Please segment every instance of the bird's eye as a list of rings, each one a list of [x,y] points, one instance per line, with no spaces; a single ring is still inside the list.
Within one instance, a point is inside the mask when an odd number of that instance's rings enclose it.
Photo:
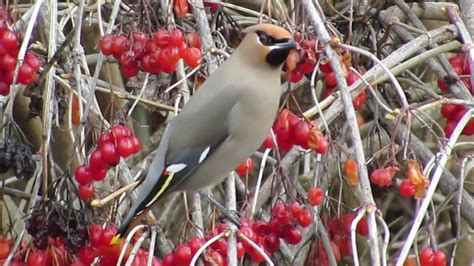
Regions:
[[[273,38],[266,34],[266,33],[259,31],[260,32],[257,32],[258,37],[259,35],[259,41],[264,45],[269,46],[267,45],[272,45],[273,43]]]

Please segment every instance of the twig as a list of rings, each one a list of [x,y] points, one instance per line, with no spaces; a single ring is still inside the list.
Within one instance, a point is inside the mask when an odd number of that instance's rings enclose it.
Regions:
[[[235,224],[230,221],[226,221],[226,226],[231,230],[227,239],[227,260],[229,265],[238,265],[237,248],[237,239],[235,233],[238,229]],[[233,212],[237,211],[236,195],[235,182],[235,172],[231,172],[228,176],[226,182],[226,206],[229,211]]]
[[[312,2],[308,0],[302,0],[302,3],[307,13],[319,40],[324,44],[324,52],[328,57],[332,68],[336,76],[337,83],[340,89],[341,99],[349,127],[359,174],[360,186],[360,192],[364,206],[368,213],[369,237],[368,235],[372,261],[372,265],[380,265],[381,262],[379,249],[377,224],[375,214],[376,209],[374,200],[372,196],[371,188],[366,165],[364,151],[360,134],[358,128],[356,115],[348,87],[341,67],[339,64],[338,56],[330,45],[331,39],[327,31]]]

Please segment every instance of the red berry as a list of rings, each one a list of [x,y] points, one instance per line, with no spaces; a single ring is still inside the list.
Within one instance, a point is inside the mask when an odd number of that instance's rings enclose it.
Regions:
[[[286,241],[290,244],[295,245],[301,242],[302,238],[302,234],[301,233],[298,229],[294,227],[291,227],[287,230],[285,230],[284,237]]]
[[[94,260],[96,256],[96,252],[95,249],[90,246],[85,246],[80,249],[78,255],[79,261],[85,265],[92,265],[92,263]]]
[[[9,241],[2,240],[0,235],[0,261],[1,261],[7,258],[10,252],[11,247],[11,243],[9,243]]]
[[[305,74],[301,71],[297,69],[296,69],[290,72],[290,80],[291,82],[296,83],[303,79],[304,75]]]
[[[357,225],[356,229],[357,233],[358,233],[363,236],[367,236],[368,234],[368,225],[367,218],[362,218]]]
[[[284,151],[287,152],[293,148],[294,144],[291,140],[284,140],[279,137],[277,137],[277,143],[279,148]]]
[[[74,173],[75,178],[78,183],[82,185],[88,184],[92,181],[92,177],[91,172],[88,166],[82,165],[78,167],[77,167]]]
[[[93,198],[94,194],[95,194],[95,190],[92,184],[91,183],[83,185],[81,183],[78,188],[78,193],[80,198],[84,200],[88,200],[92,198]]]
[[[99,148],[101,152],[101,154],[105,161],[110,165],[115,165],[119,163],[120,157],[116,150],[115,146],[112,142],[108,142],[104,144],[103,145],[103,146]]]
[[[283,228],[286,226],[291,224],[293,220],[291,214],[286,210],[282,210],[284,211],[279,212],[276,216],[277,221],[279,226],[282,228]]]
[[[294,218],[298,217],[300,211],[302,211],[302,207],[300,205],[296,200],[295,202],[293,202],[287,206],[287,211],[288,209],[290,213],[293,217]]]
[[[286,209],[284,204],[280,202],[277,202],[272,209],[272,215],[273,217],[277,217],[278,216],[280,212],[285,211],[285,209]]]
[[[182,58],[183,60],[186,64],[187,65],[192,68],[195,68],[201,64],[202,60],[202,54],[200,49],[198,48],[192,47],[188,47],[183,53]]]
[[[186,245],[180,245],[175,249],[174,254],[174,263],[178,264],[178,265],[182,264],[183,265],[188,265],[191,261],[192,257],[192,253],[190,247]]]
[[[380,186],[380,187],[389,186],[392,184],[392,179],[398,168],[393,166],[392,166],[381,169],[377,169],[373,171],[370,177],[370,181],[374,184]]]
[[[267,222],[261,221],[257,221],[253,224],[252,228],[255,233],[259,236],[266,236],[270,231],[270,227]]]
[[[105,132],[100,135],[98,140],[97,143],[99,148],[102,148],[105,144],[109,143],[113,143],[114,139],[111,133],[107,133]]]
[[[4,82],[5,81],[0,81],[0,95],[5,96],[9,94],[10,90],[10,85]]]
[[[416,191],[416,186],[410,182],[411,181],[407,178],[402,181],[399,188],[400,193],[403,197],[407,197],[408,198],[414,196]]]
[[[17,62],[16,58],[10,55],[4,55],[4,56],[0,58],[1,59],[0,64],[0,69],[7,71],[12,71],[15,69]]]
[[[236,173],[242,176],[246,176],[250,173],[253,172],[254,166],[253,160],[250,158],[248,158],[243,162],[235,169]]]
[[[30,66],[35,72],[39,70],[41,66],[41,62],[37,55],[31,52],[27,52],[25,55],[25,57],[24,62]]]
[[[158,31],[154,33],[154,40],[156,45],[160,48],[164,48],[168,47],[171,41],[171,37],[169,32],[165,30],[161,29],[158,30]]]
[[[135,136],[131,136],[130,139],[130,140],[132,144],[133,149],[133,153],[138,153],[141,149],[141,144],[139,139]]]
[[[447,264],[447,258],[443,250],[438,250],[434,252],[432,258],[432,265],[435,266],[446,266]]]
[[[273,139],[272,134],[268,134],[270,135],[267,135],[263,142],[261,146],[266,149],[270,149],[275,147],[275,144]]]
[[[326,74],[325,81],[328,86],[333,87],[337,86],[337,82],[335,73],[333,72],[329,72],[331,73]]]
[[[306,121],[302,120],[293,127],[292,126],[291,132],[293,137],[294,143],[304,148],[307,148],[308,139],[310,130],[310,125]]]
[[[0,37],[1,43],[2,41],[3,46],[7,52],[10,50],[14,50],[18,48],[19,46],[18,39],[17,35],[13,32],[9,30],[7,30],[3,32],[3,33]]]
[[[445,126],[444,129],[445,136],[448,138],[450,138],[457,124],[457,121],[448,121]]]
[[[456,117],[457,113],[461,113],[465,111],[465,109],[463,105],[451,104],[443,104],[441,108],[440,112],[442,116],[449,120],[456,120]]]
[[[268,251],[272,253],[278,251],[280,248],[280,241],[279,237],[272,233],[271,233],[265,236],[265,247]]]
[[[346,81],[349,86],[356,82],[359,78],[356,74],[351,72],[351,73],[348,74],[346,78]]]
[[[122,68],[129,68],[138,67],[138,62],[135,57],[136,57],[135,53],[132,51],[128,50],[123,52],[120,57],[120,63]]]
[[[21,84],[27,85],[32,83],[33,82],[35,78],[34,75],[35,71],[27,64],[23,64],[20,68],[18,73],[17,82]]]
[[[112,45],[114,40],[114,36],[113,36],[109,34],[102,36],[101,39],[100,38],[98,45],[100,49],[103,54],[108,56],[113,54],[113,50]]]
[[[319,67],[321,72],[327,74],[331,73],[332,72],[332,68],[330,63],[328,59],[327,58],[323,58],[322,57],[321,62]]]
[[[324,136],[320,138],[319,145],[314,149],[316,153],[323,154],[325,154],[327,151],[329,147],[329,144],[327,138]]]
[[[88,232],[89,230],[89,239],[92,247],[98,248],[99,247],[102,245],[103,234],[104,230],[100,224],[91,224],[89,227]]]
[[[111,242],[114,236],[117,234],[118,230],[116,226],[112,225],[108,225],[103,231],[101,241],[101,245],[103,246],[107,246],[111,245]]]
[[[324,191],[319,187],[311,187],[310,189],[309,187],[307,198],[309,204],[313,206],[319,205],[323,200],[324,198]]]
[[[136,61],[133,62],[137,63],[129,66],[121,66],[121,72],[126,78],[130,78],[138,75],[139,71],[138,62]]]
[[[445,92],[449,90],[447,85],[441,80],[438,80],[437,83],[440,90]]]
[[[174,253],[169,253],[167,254],[163,257],[162,266],[174,266],[175,264]]]
[[[113,55],[116,59],[120,59],[121,55],[126,51],[128,44],[128,39],[126,36],[122,35],[117,35],[119,36],[114,36],[112,43],[112,51]]]
[[[474,135],[474,119],[470,119],[466,125],[462,132],[462,134],[469,136]]]
[[[306,209],[302,209],[298,214],[298,215],[296,218],[297,222],[301,227],[305,228],[311,225],[313,221],[312,216],[310,211]]]
[[[134,152],[134,147],[132,142],[130,138],[128,137],[122,137],[124,138],[119,138],[117,141],[117,152],[120,156],[125,157],[127,157],[133,154]]]
[[[101,153],[100,149],[95,149],[91,154],[89,160],[89,166],[92,171],[104,169],[108,169],[109,165],[104,159]]]
[[[183,32],[179,29],[172,29],[170,33],[170,40],[171,44],[175,46],[178,46],[182,43],[184,43],[184,36]]]
[[[197,236],[195,236],[188,241],[188,246],[190,247],[192,255],[196,254],[199,249],[203,246],[203,240]]]
[[[365,103],[366,99],[366,94],[365,90],[363,91],[353,99],[353,105],[355,110],[361,109],[359,108]]]
[[[99,169],[91,169],[91,175],[93,180],[97,181],[101,181],[106,177],[108,170],[109,169],[103,168]]]
[[[32,250],[28,255],[27,264],[25,265],[30,266],[45,266],[48,264],[47,261],[47,251],[36,250]]]
[[[425,247],[420,253],[420,262],[421,266],[432,266],[433,264],[433,250],[429,247]]]

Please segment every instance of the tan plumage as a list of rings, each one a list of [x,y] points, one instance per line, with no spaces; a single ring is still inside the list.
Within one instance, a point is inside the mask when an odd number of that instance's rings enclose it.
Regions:
[[[268,24],[260,24],[245,29],[246,36],[230,58],[223,63],[203,84],[184,107],[181,113],[171,121],[167,128],[148,173],[140,187],[139,197],[133,204],[119,231],[119,235],[123,235],[128,229],[132,221],[144,213],[165,194],[176,191],[196,191],[204,187],[218,183],[241,162],[255,152],[269,131],[274,120],[278,107],[281,92],[280,74],[282,65],[291,49],[296,48],[296,44],[291,40],[291,34],[283,28]]]

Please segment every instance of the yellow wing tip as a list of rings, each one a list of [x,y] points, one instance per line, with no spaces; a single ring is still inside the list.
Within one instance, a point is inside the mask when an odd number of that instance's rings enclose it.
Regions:
[[[121,240],[121,236],[119,235],[115,235],[112,239],[110,243],[110,245],[114,245],[119,244]]]

